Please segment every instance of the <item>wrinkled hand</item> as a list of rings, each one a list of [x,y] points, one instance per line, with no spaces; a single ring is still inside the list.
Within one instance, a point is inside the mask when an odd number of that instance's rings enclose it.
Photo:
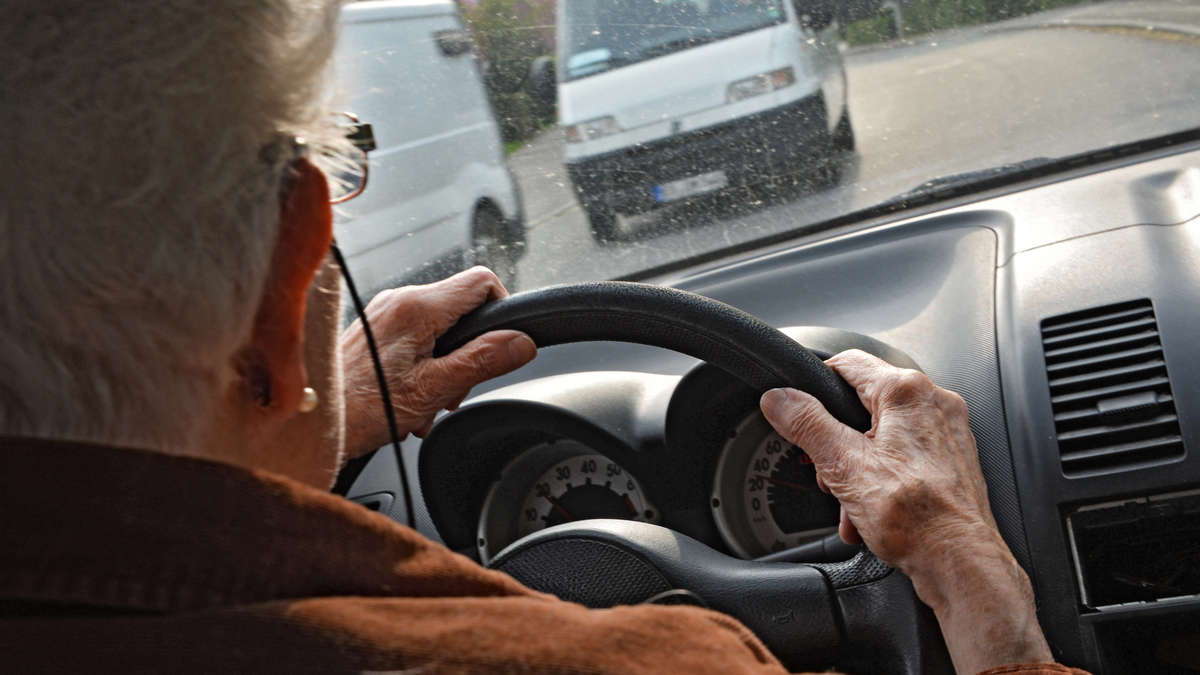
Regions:
[[[852,386],[873,418],[872,428],[863,434],[838,422],[811,395],[791,389],[770,390],[760,399],[764,415],[780,435],[803,448],[813,460],[820,486],[838,498],[842,505],[841,536],[850,543],[860,537],[879,558],[908,574],[919,597],[935,611],[957,672],[977,672],[1006,664],[1050,662],[1052,657],[1037,621],[1031,585],[999,534],[991,512],[964,401],[959,395],[937,387],[927,376],[915,371],[901,369],[854,349],[831,358],[827,363]]]
[[[907,572],[919,572],[924,559],[944,548],[948,542],[970,541],[995,530],[973,436],[969,428],[967,406],[959,395],[936,386],[928,377],[917,371],[900,369],[864,352],[852,350],[833,357],[826,363],[854,387],[873,419],[873,427],[863,434],[835,420],[816,399],[806,393],[789,389],[773,390],[762,397],[762,409],[769,422],[784,437],[803,448],[812,457],[821,486],[842,503],[841,535],[848,543],[857,543],[860,536],[880,559]]]
[[[400,288],[379,293],[365,309],[380,352],[400,436],[410,433],[423,437],[429,431],[438,412],[457,408],[473,386],[516,369],[536,357],[536,345],[524,333],[508,330],[494,331],[481,336],[442,358],[433,358],[434,342],[462,317],[485,302],[509,295],[495,274],[483,267],[475,267],[433,284]],[[346,420],[346,452],[350,458],[376,449],[390,441],[375,374],[361,322],[357,319],[342,335],[341,348],[343,359]]]

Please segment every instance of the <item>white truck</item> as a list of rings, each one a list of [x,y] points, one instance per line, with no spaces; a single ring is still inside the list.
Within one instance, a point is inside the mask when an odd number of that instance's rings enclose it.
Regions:
[[[854,141],[846,94],[846,78],[837,42],[837,16],[844,6],[835,0],[574,0],[557,2],[557,96],[559,121],[566,135],[564,163],[597,241],[615,239],[624,217],[701,194],[793,173],[814,173],[826,167],[839,150],[853,149]],[[535,63],[531,81],[546,81],[549,60]]]

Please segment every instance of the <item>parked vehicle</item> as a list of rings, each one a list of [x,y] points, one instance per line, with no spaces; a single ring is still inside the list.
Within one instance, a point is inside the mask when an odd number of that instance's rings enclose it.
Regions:
[[[834,4],[801,0],[681,0],[633,3],[616,0],[558,3],[558,111],[566,137],[565,164],[595,237],[604,242],[624,231],[623,217],[731,186],[751,185],[782,176],[808,177],[825,169],[836,170],[832,162],[840,150],[853,149],[854,137],[846,97],[846,78],[838,45]]]
[[[362,195],[338,210],[335,235],[365,296],[400,283],[431,280],[475,263],[492,267],[508,285],[515,282],[516,262],[524,250],[525,238],[521,205],[516,185],[505,163],[501,136],[484,89],[471,42],[452,0],[391,0],[350,3],[342,10],[342,32],[335,57],[335,84],[344,107],[372,126],[377,147],[371,154],[369,184]]]

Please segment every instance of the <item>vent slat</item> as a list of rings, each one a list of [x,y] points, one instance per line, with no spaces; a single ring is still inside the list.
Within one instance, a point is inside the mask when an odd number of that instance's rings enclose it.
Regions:
[[[1156,344],[1100,355],[1066,361],[1048,366],[1047,369],[1051,376],[1055,377],[1076,372],[1091,372],[1100,368],[1108,368],[1122,364],[1143,363],[1149,358],[1157,358],[1161,353],[1161,348]]]
[[[1069,406],[1081,404],[1093,404],[1101,398],[1116,396],[1143,391],[1160,391],[1164,393],[1169,393],[1169,381],[1165,375],[1104,387],[1059,395],[1052,398],[1051,402],[1055,409],[1065,408]]]
[[[1052,393],[1058,393],[1068,391],[1076,391],[1087,388],[1108,386],[1131,381],[1143,380],[1165,372],[1165,363],[1160,357],[1152,361],[1102,370],[1097,372],[1068,376],[1050,380]]]
[[[1077,425],[1089,422],[1096,425],[1106,424],[1110,417],[1105,415],[1094,406],[1075,409],[1055,414],[1054,419],[1061,429],[1062,425]],[[1168,394],[1159,396],[1155,403],[1155,408],[1161,411],[1174,409],[1172,397]]]
[[[1043,336],[1050,337],[1066,332],[1071,332],[1084,330],[1098,326],[1116,323],[1146,316],[1153,316],[1152,309],[1147,305],[1117,311],[1109,312],[1078,319],[1065,321],[1050,319],[1043,322]]]
[[[1153,317],[1149,317],[1119,324],[1108,325],[1083,331],[1066,333],[1054,337],[1044,338],[1043,342],[1047,349],[1097,341],[1113,337],[1132,334],[1156,326]]]
[[[1061,464],[1067,477],[1135,469],[1181,458],[1185,452],[1153,307],[1149,300],[1142,299],[1046,319],[1041,324],[1044,354]]]
[[[1129,335],[1052,350],[1047,350],[1045,356],[1048,363],[1058,363],[1067,359],[1080,358],[1097,354],[1102,354],[1147,344],[1158,345],[1158,331],[1147,330]]]
[[[1144,452],[1175,448],[1182,449],[1182,437],[1178,435],[1173,435],[1148,440],[1086,449],[1062,453],[1062,460],[1064,464],[1100,458],[1110,458],[1122,456],[1136,456]]]
[[[1161,414],[1151,419],[1137,421],[1113,425],[1103,424],[1098,427],[1058,433],[1058,440],[1061,447],[1108,438],[1117,438],[1125,436],[1144,437],[1148,435],[1158,435],[1158,430],[1164,428],[1170,429],[1172,424],[1177,426],[1177,416],[1173,413]]]

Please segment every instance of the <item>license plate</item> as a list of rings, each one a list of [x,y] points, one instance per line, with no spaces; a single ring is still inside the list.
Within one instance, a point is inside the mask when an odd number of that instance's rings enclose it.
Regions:
[[[653,187],[654,199],[660,203],[668,202],[721,189],[729,185],[725,171],[720,170],[669,182]]]

